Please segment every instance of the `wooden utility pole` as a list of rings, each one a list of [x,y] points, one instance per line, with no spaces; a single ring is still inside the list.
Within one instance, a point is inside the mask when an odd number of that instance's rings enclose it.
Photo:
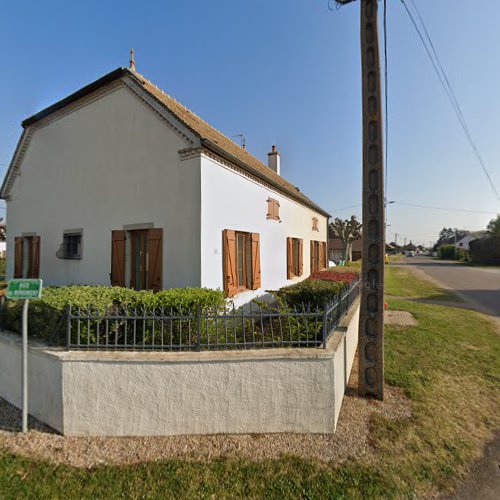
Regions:
[[[363,202],[363,250],[358,352],[359,360],[359,380],[358,391],[361,396],[372,397],[382,400],[384,393],[384,280],[385,226],[384,167],[382,120],[382,104],[378,31],[378,0],[361,0],[360,30],[361,34],[362,87],[363,111],[363,186],[362,190]],[[354,0],[336,0],[340,4],[350,3]]]

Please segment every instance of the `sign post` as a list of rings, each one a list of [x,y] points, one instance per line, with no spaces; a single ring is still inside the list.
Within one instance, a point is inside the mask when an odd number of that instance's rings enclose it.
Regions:
[[[15,279],[9,281],[6,297],[13,300],[23,300],[22,323],[22,432],[27,432],[28,428],[28,337],[28,314],[29,300],[35,298],[40,298],[42,290],[42,280],[38,279]]]

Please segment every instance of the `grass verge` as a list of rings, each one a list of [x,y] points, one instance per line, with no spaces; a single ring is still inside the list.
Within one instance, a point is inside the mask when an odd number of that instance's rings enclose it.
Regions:
[[[290,498],[382,498],[424,496],[453,489],[472,461],[480,456],[483,446],[500,422],[496,409],[500,406],[500,344],[492,323],[483,315],[467,310],[401,300],[389,300],[389,308],[412,312],[419,324],[414,327],[386,327],[386,383],[401,387],[411,399],[412,417],[396,421],[374,416],[371,421],[370,450],[363,459],[337,467],[333,464],[322,464],[291,457],[260,462],[224,459],[201,463],[173,460],[136,466],[103,466],[89,470],[72,468],[13,456],[0,448],[0,498],[205,498],[209,497]],[[388,290],[391,294],[425,298],[439,296],[439,289],[390,266],[387,271]]]

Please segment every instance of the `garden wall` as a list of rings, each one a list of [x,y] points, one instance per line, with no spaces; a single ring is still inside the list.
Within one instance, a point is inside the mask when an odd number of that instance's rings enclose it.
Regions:
[[[356,350],[359,305],[357,301],[331,337],[326,349],[276,349],[221,352],[126,352],[66,351],[31,345],[29,353],[30,413],[65,435],[93,435],[108,436],[283,432],[332,433],[335,429],[348,377]],[[21,397],[21,345],[18,336],[0,333],[0,395],[18,407]]]

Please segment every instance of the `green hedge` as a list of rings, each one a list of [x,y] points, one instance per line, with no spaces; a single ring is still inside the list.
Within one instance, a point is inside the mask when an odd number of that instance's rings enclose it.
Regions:
[[[70,286],[66,287],[51,287],[45,288],[41,299],[30,301],[29,316],[29,336],[55,344],[64,343],[66,326],[65,315],[68,305],[75,307],[86,307],[90,306],[101,311],[112,308],[128,307],[130,309],[140,309],[165,308],[167,313],[171,310],[175,314],[181,311],[185,314],[194,312],[198,305],[202,310],[209,308],[221,310],[225,304],[225,300],[223,291],[201,288],[181,288],[165,290],[155,293],[151,291],[138,291],[120,287],[98,286]],[[21,329],[21,322],[22,302],[7,300],[2,313],[3,324],[6,329],[19,333]]]
[[[281,288],[274,293],[283,303],[290,307],[310,307],[314,310],[323,308],[325,304],[334,301],[336,298],[347,286],[346,282],[334,281],[327,281],[311,279],[307,279],[297,284]]]
[[[455,246],[452,244],[448,244],[444,245],[441,245],[438,249],[438,255],[440,259],[455,259]]]
[[[491,237],[489,238],[475,240],[469,243],[471,261],[474,263],[490,265],[500,265],[500,238],[496,237]]]

